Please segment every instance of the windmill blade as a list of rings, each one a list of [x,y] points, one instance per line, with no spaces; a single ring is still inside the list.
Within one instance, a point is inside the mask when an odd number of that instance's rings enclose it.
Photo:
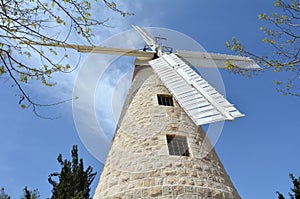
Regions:
[[[190,65],[201,68],[210,68],[215,67],[222,68],[226,68],[228,63],[232,64],[234,66],[238,67],[242,69],[260,69],[260,66],[256,64],[253,60],[248,57],[237,56],[231,55],[212,53],[202,52],[182,51],[177,51],[176,54],[177,55]]]
[[[122,48],[115,48],[100,46],[95,46],[75,45],[69,44],[49,43],[44,43],[32,42],[28,42],[24,44],[33,45],[35,45],[52,47],[56,47],[72,49],[79,51],[77,52],[88,53],[108,54],[120,55],[127,56],[133,56],[147,58],[153,58],[154,54],[154,52],[147,52],[139,50],[128,49]]]
[[[149,45],[152,50],[155,51],[156,43],[148,34],[147,32],[138,26],[136,26],[132,25],[133,28],[139,33],[146,43],[148,45]]]
[[[196,125],[200,125],[226,120],[233,120],[236,118],[244,116],[231,104],[214,88],[198,74],[194,71],[178,57],[174,54],[166,54],[161,57],[151,61],[149,63],[165,85],[170,92],[180,105],[195,123]]]

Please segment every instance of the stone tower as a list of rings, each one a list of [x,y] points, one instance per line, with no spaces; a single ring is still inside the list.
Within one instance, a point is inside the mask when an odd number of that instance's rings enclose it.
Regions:
[[[170,94],[167,89],[154,72],[150,66],[136,64],[133,78],[132,85],[124,105],[111,147],[101,174],[99,182],[94,195],[94,199],[117,198],[186,198],[209,199],[241,199],[232,183],[217,155],[214,150],[206,151],[210,149],[210,143],[204,141],[205,133],[201,127],[196,126],[193,122]],[[204,157],[200,154],[207,154]]]

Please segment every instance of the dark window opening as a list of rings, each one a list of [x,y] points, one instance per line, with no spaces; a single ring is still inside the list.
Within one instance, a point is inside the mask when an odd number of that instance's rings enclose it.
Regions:
[[[188,156],[190,155],[189,151],[186,137],[183,136],[167,135],[167,140],[169,152],[170,155],[184,156]]]
[[[159,105],[170,106],[174,106],[172,96],[170,95],[162,95],[158,94],[157,96],[158,102]]]

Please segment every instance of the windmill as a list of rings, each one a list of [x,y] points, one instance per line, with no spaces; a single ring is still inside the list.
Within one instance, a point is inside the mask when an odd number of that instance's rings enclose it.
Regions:
[[[228,63],[246,69],[255,69],[259,67],[254,61],[246,57],[201,52],[181,51],[173,52],[172,48],[163,46],[149,36],[147,32],[137,26],[132,26],[139,33],[146,43],[144,50],[125,49],[105,47],[95,47],[75,45],[65,45],[61,47],[76,49],[80,52],[88,52],[132,56],[136,56],[131,88],[128,93],[108,155],[100,177],[99,183],[94,195],[94,199],[111,198],[214,198],[239,199],[240,197],[215,152],[205,138],[205,133],[201,127],[203,125],[225,120],[232,120],[244,116],[214,88],[203,78],[190,67],[211,67],[212,60],[217,68],[225,68]],[[46,44],[52,46],[57,46],[57,44]]]
[[[216,154],[214,150],[210,150],[210,143],[205,141],[205,132],[201,129],[202,125],[224,120],[231,120],[244,116],[203,78],[190,67],[190,65],[197,67],[210,67],[212,59],[217,67],[224,68],[228,63],[246,69],[255,69],[260,67],[253,60],[244,57],[201,52],[179,51],[172,53],[173,49],[160,45],[138,26],[132,26],[139,33],[146,43],[143,51],[114,49],[109,49],[110,53],[122,54],[136,56],[135,66],[131,88],[126,99],[112,143],[95,193],[94,198],[199,198],[229,198],[236,199],[240,197]],[[197,154],[205,153],[205,157],[198,158]],[[107,49],[100,48],[94,50],[100,52]],[[165,119],[164,125],[159,121]],[[167,114],[167,119],[163,117]]]

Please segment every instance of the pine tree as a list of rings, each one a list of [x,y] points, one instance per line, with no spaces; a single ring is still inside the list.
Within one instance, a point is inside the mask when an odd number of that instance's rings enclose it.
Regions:
[[[28,190],[27,186],[23,189],[23,193],[24,195],[20,198],[23,199],[38,199],[40,196],[38,190],[36,189],[32,191]]]
[[[300,176],[298,179],[293,176],[295,175],[291,174],[290,173],[290,177],[291,179],[293,184],[293,188],[291,188],[292,193],[289,193],[290,199],[300,199]],[[277,192],[278,198],[279,199],[285,199],[285,198],[281,193]]]
[[[90,186],[95,177],[96,172],[93,173],[93,169],[90,165],[86,170],[84,170],[83,159],[78,159],[78,148],[75,144],[72,149],[72,161],[65,159],[64,161],[60,153],[57,159],[62,167],[60,173],[56,172],[50,174],[48,179],[49,183],[53,186],[51,199],[90,199]],[[54,178],[58,178],[58,182],[52,179]]]
[[[0,190],[0,199],[10,199],[10,195],[9,197],[5,192],[4,188],[2,187]]]

